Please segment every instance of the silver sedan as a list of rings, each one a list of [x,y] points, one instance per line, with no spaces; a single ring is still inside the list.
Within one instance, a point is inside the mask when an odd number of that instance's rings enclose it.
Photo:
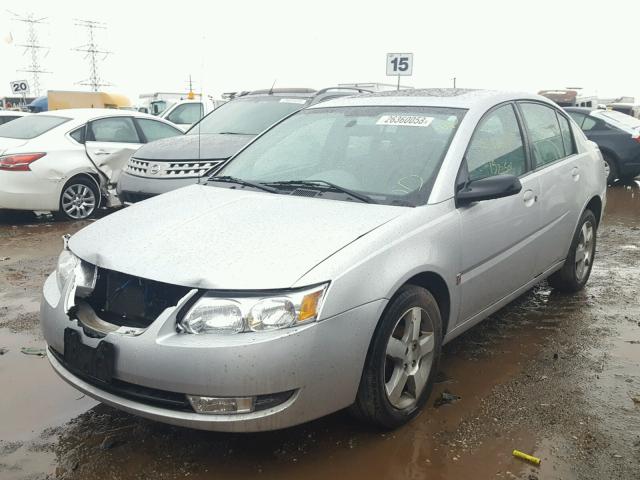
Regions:
[[[289,427],[348,407],[361,418],[384,428],[395,428],[416,417],[429,395],[443,345],[546,278],[557,289],[574,293],[586,285],[594,260],[597,229],[604,209],[606,188],[604,165],[599,150],[555,104],[537,95],[467,90],[415,90],[338,99],[303,110],[272,127],[227,162],[205,185],[194,185],[147,200],[95,222],[71,237],[61,255],[57,269],[46,281],[40,317],[52,366],[64,380],[88,395],[117,408],[160,421],[202,429],[229,431],[257,431]]]

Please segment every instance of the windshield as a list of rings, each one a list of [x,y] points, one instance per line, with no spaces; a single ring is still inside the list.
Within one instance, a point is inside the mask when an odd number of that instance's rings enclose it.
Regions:
[[[260,133],[273,124],[290,114],[304,107],[307,100],[303,98],[286,98],[279,96],[261,96],[235,99],[219,107],[191,128],[187,134],[218,134],[222,133],[256,135]]]
[[[22,117],[0,126],[0,137],[19,139],[32,139],[70,120],[62,117],[39,115],[31,115]]]
[[[594,115],[599,116],[605,120],[610,122],[617,126],[621,125],[631,129],[640,129],[640,119],[625,114],[620,112],[607,110],[608,111],[600,111],[594,112]]]
[[[336,107],[303,110],[270,130],[240,153],[216,175],[233,177],[263,184],[298,181],[323,181],[365,195],[377,203],[407,205],[413,206],[426,203],[432,184],[449,145],[465,111],[458,109],[423,107]]]

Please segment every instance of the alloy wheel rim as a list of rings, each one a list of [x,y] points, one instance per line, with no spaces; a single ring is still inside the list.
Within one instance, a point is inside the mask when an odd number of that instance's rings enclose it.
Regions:
[[[587,221],[581,226],[580,234],[575,256],[575,269],[576,277],[579,282],[582,282],[586,276],[593,261],[594,249],[594,228],[591,221]]]
[[[435,346],[435,339],[433,323],[426,311],[419,307],[413,307],[400,316],[387,343],[385,355],[385,366],[384,370],[385,392],[391,405],[399,409],[406,409],[415,405],[426,387],[433,362],[433,354]]]
[[[606,177],[608,178],[610,174],[611,170],[611,168],[609,162],[605,160],[604,162],[604,166]]]
[[[91,215],[95,209],[96,205],[96,198],[92,189],[83,184],[75,184],[67,187],[64,191],[62,197],[62,208],[65,214],[74,219],[84,219]]]

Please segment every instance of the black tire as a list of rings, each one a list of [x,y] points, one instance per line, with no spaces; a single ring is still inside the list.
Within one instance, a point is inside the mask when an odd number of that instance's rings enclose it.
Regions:
[[[619,174],[617,164],[615,159],[610,155],[604,152],[603,156],[604,160],[608,167],[607,184],[610,185],[614,184],[617,178],[619,178]]]
[[[59,201],[59,209],[58,216],[63,219],[68,220],[84,220],[92,217],[100,206],[100,196],[98,187],[94,181],[82,176],[78,176],[69,180],[63,187]],[[76,201],[75,198],[86,200],[82,204],[78,203],[75,210],[69,206],[69,202]],[[70,199],[69,194],[75,196],[73,201]],[[88,202],[92,199],[92,203]]]
[[[568,255],[562,268],[550,276],[548,280],[551,286],[560,291],[571,293],[581,290],[586,284],[589,278],[595,257],[597,233],[597,221],[593,212],[587,209],[583,213],[573,238]],[[585,270],[581,272],[578,265],[580,254],[576,254],[585,240],[586,242],[584,228],[590,224],[592,233],[592,242],[584,248],[589,250],[589,258],[585,256],[583,261]]]
[[[378,325],[370,346],[355,403],[351,408],[351,412],[359,419],[385,429],[394,429],[408,422],[416,416],[427,401],[434,383],[434,377],[437,371],[442,347],[442,321],[437,302],[430,292],[423,288],[407,284],[391,299]],[[419,395],[415,395],[409,390],[417,391],[417,375],[406,382],[406,387],[402,387],[404,401],[409,402],[405,408],[394,406],[387,395],[386,384],[392,380],[388,378],[391,363],[394,375],[399,370],[405,371],[411,365],[399,360],[397,364],[386,352],[392,335],[398,335],[401,322],[414,311],[420,311],[420,329],[421,341],[429,342],[432,347],[431,353],[422,357],[419,350],[407,354],[419,359],[413,362],[416,372],[428,366],[422,362],[430,362],[430,369],[428,375],[422,374],[422,379],[427,378]],[[433,336],[432,341],[428,339],[429,330]],[[397,404],[402,400],[396,399]],[[409,352],[410,346],[405,350]]]

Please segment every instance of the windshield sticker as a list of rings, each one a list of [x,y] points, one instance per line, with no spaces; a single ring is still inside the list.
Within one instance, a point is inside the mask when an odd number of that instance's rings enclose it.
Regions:
[[[416,115],[383,115],[377,120],[376,125],[400,126],[429,127],[435,118]]]
[[[307,100],[306,99],[288,98],[283,98],[279,100],[282,103],[305,104]]]

